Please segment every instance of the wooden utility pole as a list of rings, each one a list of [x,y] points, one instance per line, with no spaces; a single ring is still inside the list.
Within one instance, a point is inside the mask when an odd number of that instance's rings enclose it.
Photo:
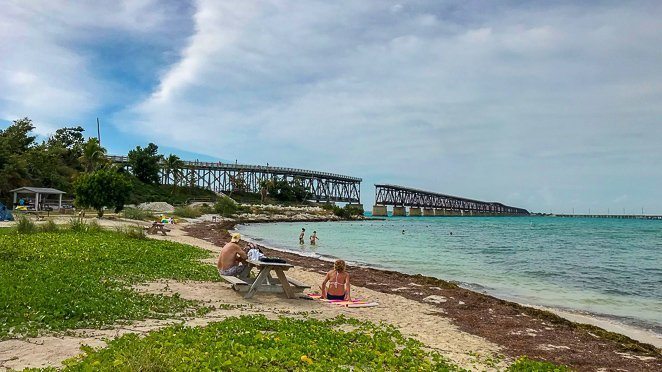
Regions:
[[[99,145],[101,145],[100,130],[100,124],[98,116],[97,118],[97,125],[98,139]]]

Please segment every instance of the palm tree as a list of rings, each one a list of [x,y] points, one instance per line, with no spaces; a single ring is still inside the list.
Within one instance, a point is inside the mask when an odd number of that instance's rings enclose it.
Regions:
[[[182,172],[181,171],[184,165],[184,163],[177,155],[171,154],[164,160],[164,170],[166,181],[167,183],[170,178],[170,174],[174,175],[173,176],[173,193],[179,181]]]
[[[86,172],[91,172],[97,170],[102,164],[106,162],[106,149],[101,146],[97,138],[89,138],[87,142],[83,146],[82,150],[82,154],[79,159],[83,165]]]

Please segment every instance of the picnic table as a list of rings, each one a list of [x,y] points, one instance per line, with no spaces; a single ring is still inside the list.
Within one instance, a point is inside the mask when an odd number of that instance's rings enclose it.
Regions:
[[[287,278],[285,272],[294,266],[286,263],[277,263],[249,260],[245,263],[252,267],[256,267],[259,271],[257,277],[253,279],[249,277],[250,270],[245,270],[241,276],[226,276],[222,275],[221,277],[232,284],[233,289],[240,292],[246,292],[243,298],[250,299],[257,292],[285,293],[288,298],[295,298],[295,292],[303,292],[303,290],[311,287],[292,278]],[[276,273],[276,278],[273,277],[272,273]]]
[[[164,223],[158,222],[153,222],[152,225],[144,228],[147,232],[148,234],[152,234],[152,235],[156,234],[160,231],[164,236],[168,235],[166,233],[171,231],[172,230],[166,228]]]

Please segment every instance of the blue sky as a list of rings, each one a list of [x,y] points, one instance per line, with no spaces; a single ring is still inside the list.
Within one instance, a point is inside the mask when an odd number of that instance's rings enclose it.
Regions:
[[[533,211],[575,212],[626,213],[662,213],[662,47],[662,5],[653,1],[616,2],[460,1],[150,1],[84,2],[4,0],[0,22],[0,128],[19,117],[30,116],[43,137],[64,125],[82,125],[94,135],[96,116],[101,119],[103,144],[115,155],[150,141],[187,159],[224,160],[305,168],[361,176],[364,204],[373,204],[373,183],[391,183],[523,207]]]

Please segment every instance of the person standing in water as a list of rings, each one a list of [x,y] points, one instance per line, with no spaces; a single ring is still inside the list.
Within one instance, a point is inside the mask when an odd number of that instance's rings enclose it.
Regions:
[[[314,231],[312,235],[310,237],[310,244],[312,245],[316,245],[316,241],[319,240],[319,239],[316,234],[316,231]]]
[[[305,228],[302,228],[301,232],[299,236],[299,244],[301,244],[301,245],[305,244],[304,238],[305,236]]]

